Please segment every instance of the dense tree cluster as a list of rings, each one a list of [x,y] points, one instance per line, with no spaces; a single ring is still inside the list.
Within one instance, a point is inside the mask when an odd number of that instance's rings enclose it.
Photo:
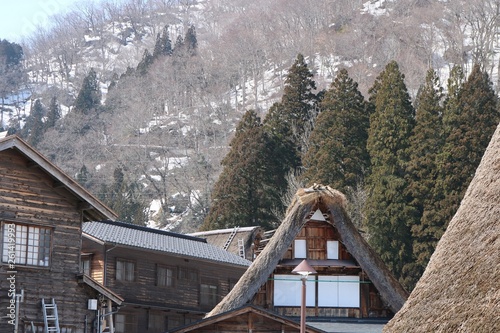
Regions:
[[[491,1],[448,2],[444,1],[387,2],[379,9],[388,15],[371,15],[364,1],[342,2],[304,0],[207,2],[204,6],[193,6],[191,1],[128,0],[83,5],[80,10],[54,20],[51,31],[40,30],[21,47],[4,41],[0,42],[0,60],[11,65],[0,68],[0,95],[2,101],[21,85],[22,63],[30,70],[31,116],[12,115],[9,132],[18,132],[107,203],[127,211],[117,200],[160,208],[149,216],[124,214],[123,219],[140,224],[152,218],[158,227],[186,225],[196,229],[202,222],[205,229],[255,224],[275,228],[286,205],[282,197],[290,191],[290,174],[299,175],[296,182],[330,184],[349,195],[349,207],[359,225],[365,228],[370,241],[408,287],[421,272],[458,204],[497,120],[496,100],[487,77],[498,67],[492,48],[498,35],[490,25],[499,20],[498,6]],[[417,92],[430,66],[444,73],[453,64],[463,64],[453,69],[444,95],[434,72],[429,72],[421,89]],[[246,124],[233,133],[239,119]],[[481,69],[472,67],[473,62],[481,63]],[[467,81],[462,71],[472,73]],[[293,66],[286,70],[299,52]],[[412,105],[409,96],[416,96]]]
[[[390,62],[379,75],[369,91],[370,95],[367,102],[345,69],[340,70],[328,90],[314,94],[315,83],[300,54],[290,70],[282,100],[271,107],[263,125],[253,110],[248,112],[240,123],[229,153],[223,161],[224,169],[214,189],[211,208],[203,228],[209,229],[260,224],[268,229],[280,221],[266,219],[266,213],[283,203],[270,189],[277,190],[283,195],[286,185],[283,172],[303,170],[301,177],[305,184],[324,183],[349,194],[363,183],[367,198],[363,206],[364,219],[360,224],[367,230],[367,239],[394,273],[407,288],[411,289],[422,273],[438,241],[457,208],[500,118],[497,99],[487,75],[476,65],[465,82],[460,68],[455,68],[450,79],[446,96],[435,72],[430,69],[413,104],[405,84],[405,78],[395,61]],[[310,131],[310,135],[305,135],[306,129]],[[351,203],[355,198],[349,195]]]
[[[281,101],[274,104],[269,110],[263,123],[254,111],[248,111],[239,123],[235,136],[231,142],[231,150],[222,162],[224,168],[213,190],[211,207],[203,228],[208,230],[240,226],[252,226],[259,225],[269,229],[278,225],[286,206],[282,198],[288,187],[287,175],[301,168],[301,157],[305,144],[306,134],[310,129],[315,118],[318,98],[314,91],[315,83],[312,79],[313,75],[304,59],[303,55],[299,54],[291,68],[285,82],[284,92]]]

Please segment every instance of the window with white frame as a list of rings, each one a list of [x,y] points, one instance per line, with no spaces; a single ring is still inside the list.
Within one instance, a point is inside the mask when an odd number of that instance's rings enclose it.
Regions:
[[[127,281],[131,282],[135,281],[135,263],[136,262],[127,260],[121,259],[117,259],[116,264],[116,280],[123,281]]]
[[[307,258],[307,254],[306,241],[305,239],[296,239],[294,242],[294,258]]]
[[[318,307],[354,307],[356,308],[360,306],[360,283],[359,276],[351,276],[348,275],[344,276],[318,276]]]
[[[302,285],[301,276],[297,275],[276,274],[274,277],[274,306],[301,306]],[[306,306],[315,306],[316,285],[315,280],[315,276],[309,276],[306,282]]]
[[[2,262],[7,263],[14,261],[15,265],[37,266],[48,267],[50,262],[51,238],[52,232],[51,228],[13,223],[2,223]]]
[[[339,243],[338,241],[328,240],[327,243],[327,259],[339,259]]]

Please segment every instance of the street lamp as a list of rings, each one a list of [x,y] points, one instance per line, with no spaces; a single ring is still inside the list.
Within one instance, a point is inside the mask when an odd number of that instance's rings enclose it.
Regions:
[[[306,304],[306,282],[308,275],[317,273],[308,263],[305,259],[291,271],[293,273],[301,275],[302,287],[301,307],[300,324],[300,333],[305,333],[305,324],[306,318],[305,320]]]

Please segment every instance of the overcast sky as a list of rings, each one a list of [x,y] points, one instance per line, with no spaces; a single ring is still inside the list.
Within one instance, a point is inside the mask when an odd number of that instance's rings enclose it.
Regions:
[[[30,35],[39,26],[47,26],[50,16],[64,12],[73,7],[75,3],[86,0],[0,0],[0,39],[6,39],[11,42],[15,42],[19,43],[23,37]]]

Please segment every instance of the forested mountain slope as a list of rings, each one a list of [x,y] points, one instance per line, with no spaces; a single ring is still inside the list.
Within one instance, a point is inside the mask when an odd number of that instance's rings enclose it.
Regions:
[[[245,0],[127,0],[119,1],[106,0],[95,2],[82,2],[73,12],[53,18],[53,26],[47,30],[40,30],[23,43],[25,80],[16,81],[14,89],[2,89],[2,128],[20,132],[58,165],[123,214],[121,218],[130,222],[153,221],[152,225],[187,230],[197,229],[209,211],[211,190],[221,171],[220,162],[229,150],[228,143],[245,111],[253,108],[262,119],[282,96],[287,73],[299,53],[303,55],[314,75],[317,91],[327,88],[340,68],[346,67],[362,93],[366,96],[376,77],[388,63],[394,60],[398,63],[411,97],[415,98],[429,68],[434,68],[444,83],[454,65],[464,65],[466,75],[477,61],[492,78],[497,78],[497,38],[498,4],[493,1],[407,1]],[[11,94],[15,90],[29,91],[27,104],[16,94]]]

